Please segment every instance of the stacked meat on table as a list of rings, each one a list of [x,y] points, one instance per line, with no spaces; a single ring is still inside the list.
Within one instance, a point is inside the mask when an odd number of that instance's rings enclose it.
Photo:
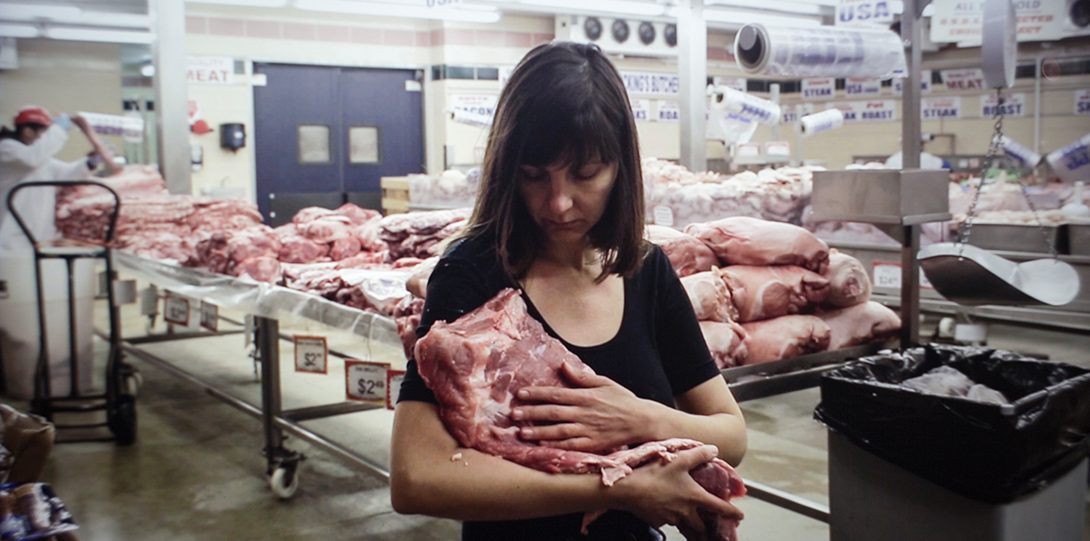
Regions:
[[[871,283],[860,261],[829,247],[809,231],[794,225],[744,217],[732,217],[706,223],[692,224],[684,232],[666,233],[657,226],[648,227],[648,237],[663,248],[679,275],[692,303],[710,351],[721,368],[781,360],[805,354],[857,345],[890,336],[901,327],[897,314],[870,299]]]

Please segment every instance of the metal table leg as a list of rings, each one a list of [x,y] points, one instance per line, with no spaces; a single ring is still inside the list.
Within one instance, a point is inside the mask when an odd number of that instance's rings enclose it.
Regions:
[[[284,499],[291,498],[298,486],[297,468],[303,456],[299,453],[284,448],[284,435],[277,422],[282,410],[279,363],[279,340],[278,321],[270,318],[255,316],[258,333],[258,348],[262,369],[261,393],[262,397],[262,418],[265,440],[264,454],[267,461],[267,471],[270,487],[280,497]]]

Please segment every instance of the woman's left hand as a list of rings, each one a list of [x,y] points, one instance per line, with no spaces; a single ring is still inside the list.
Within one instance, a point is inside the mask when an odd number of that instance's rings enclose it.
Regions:
[[[608,378],[577,368],[565,363],[562,370],[566,378],[573,384],[574,388],[549,387],[527,387],[519,390],[517,397],[527,404],[512,409],[511,418],[516,421],[546,422],[551,424],[522,428],[519,436],[525,440],[533,440],[550,447],[588,452],[609,450],[633,443],[640,443],[651,439],[649,432],[654,408],[661,404],[639,398],[629,390]]]

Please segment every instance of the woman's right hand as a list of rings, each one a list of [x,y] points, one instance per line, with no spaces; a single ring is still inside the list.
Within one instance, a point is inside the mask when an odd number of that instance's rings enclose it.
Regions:
[[[657,462],[637,468],[630,474],[617,482],[612,489],[617,490],[617,507],[631,513],[655,528],[667,523],[687,532],[703,533],[705,524],[698,513],[702,509],[714,514],[739,520],[743,519],[743,514],[738,508],[708,492],[693,479],[689,473],[693,469],[715,458],[718,454],[718,449],[710,444],[679,452],[674,460],[665,464]]]

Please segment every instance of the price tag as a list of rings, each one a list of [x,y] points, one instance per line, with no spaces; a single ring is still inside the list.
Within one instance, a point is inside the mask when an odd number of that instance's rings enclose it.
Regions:
[[[212,332],[217,332],[218,328],[218,306],[204,301],[202,300],[200,305],[201,319],[200,326]]]
[[[653,208],[653,215],[654,223],[658,225],[669,226],[673,226],[674,222],[674,218],[672,210],[670,207],[663,205],[658,205]]]
[[[386,375],[386,407],[390,410],[394,409],[398,400],[399,394],[405,371],[399,370],[387,370]]]
[[[790,157],[790,143],[783,141],[771,141],[766,143],[765,144],[765,152],[768,157]]]
[[[873,263],[873,280],[875,288],[886,288],[899,289],[901,286],[901,267],[899,263],[886,261],[875,260]]]
[[[372,402],[382,402],[387,400],[387,372],[390,364],[355,360],[345,360],[346,394],[347,399]]]
[[[326,374],[328,370],[328,350],[325,336],[313,336],[293,335],[295,364],[296,372],[317,373]]]
[[[168,294],[165,300],[164,307],[164,320],[175,325],[185,326],[189,326],[190,305],[188,299],[178,296],[172,294]]]

